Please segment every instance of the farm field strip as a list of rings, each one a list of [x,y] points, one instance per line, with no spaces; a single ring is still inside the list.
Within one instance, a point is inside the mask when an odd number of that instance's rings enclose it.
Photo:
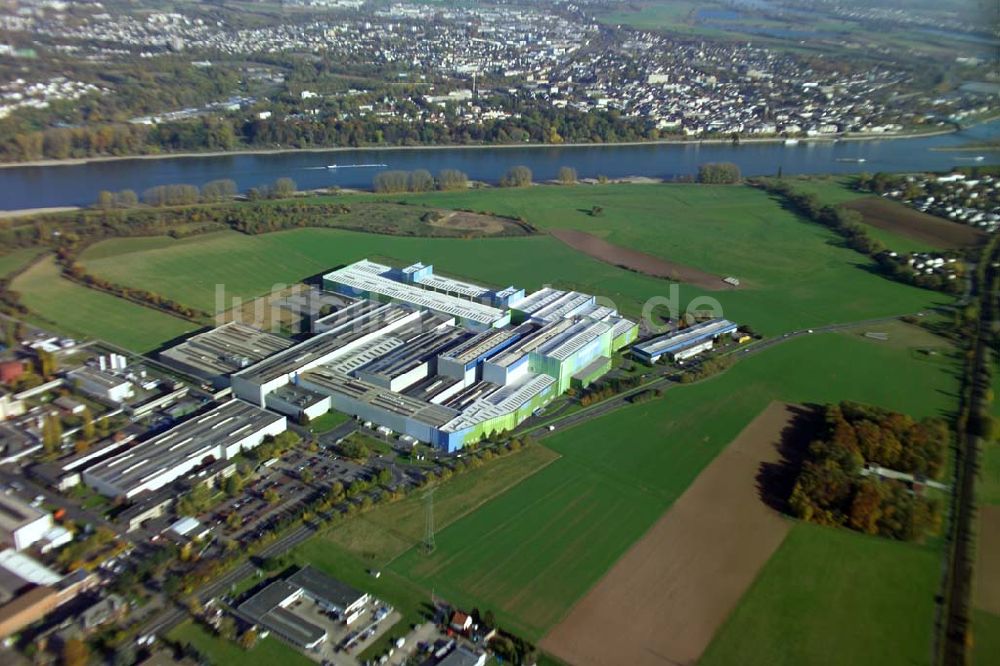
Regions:
[[[866,224],[885,231],[904,236],[937,249],[961,248],[974,246],[984,238],[983,232],[975,227],[946,220],[936,216],[921,212],[901,203],[875,196],[871,196],[845,203],[845,207],[862,214]]]
[[[50,322],[54,322],[59,330],[71,335],[100,338],[137,352],[146,352],[156,348],[165,341],[195,330],[197,325],[125,300],[78,285],[61,277],[58,267],[50,257],[40,261],[15,279],[11,288],[21,294],[22,302],[30,309]]]
[[[681,308],[700,295],[718,299],[727,318],[752,323],[757,330],[770,335],[839,322],[913,312],[950,300],[943,295],[892,282],[867,270],[869,260],[843,247],[829,231],[794,217],[761,192],[746,187],[677,185],[621,185],[529,188],[512,197],[502,190],[403,196],[407,202],[438,207],[490,209],[502,215],[523,216],[540,229],[576,229],[623,247],[637,250],[712,274],[736,276],[749,285],[736,290],[708,291],[682,283],[676,300]],[[223,285],[226,295],[252,299],[277,285],[292,284],[344,263],[366,257],[386,257],[402,263],[418,260],[435,264],[442,272],[491,285],[516,284],[530,290],[546,284],[593,293],[615,304],[624,314],[638,317],[650,296],[671,297],[671,282],[606,264],[568,247],[550,236],[478,239],[436,239],[384,236],[326,229],[301,229],[251,236],[226,231],[188,239],[113,239],[88,248],[80,260],[89,271],[116,282],[154,291],[195,308],[216,311],[216,285]],[[581,206],[601,205],[605,210],[599,218],[580,211]],[[342,195],[346,202],[373,195]]]
[[[784,430],[793,420],[798,410],[776,401],[759,414],[696,479],[664,515],[571,610],[568,616],[546,635],[540,646],[565,661],[580,666],[610,663],[620,660],[632,664],[695,663],[714,634],[773,553],[777,550],[793,523],[765,505],[759,495],[756,478],[762,464],[780,462],[778,449]]]
[[[947,364],[915,362],[903,340],[879,346],[851,335],[836,333],[802,337],[743,361],[722,375],[702,383],[673,389],[662,399],[627,407],[587,423],[586,428],[570,428],[546,438],[545,444],[561,454],[562,458],[436,534],[437,549],[429,555],[411,549],[389,566],[394,573],[454,603],[492,610],[503,624],[536,641],[563,618],[567,612],[662,515],[715,457],[772,399],[816,404],[851,398],[920,416],[944,414],[951,406],[957,383]],[[927,388],[917,394],[904,389],[915,384]]]
[[[942,556],[940,544],[920,545],[855,533],[845,529],[797,523],[716,636],[699,663],[703,666],[721,666],[737,663],[753,666],[792,666],[797,664],[881,666],[887,664],[928,664],[931,660],[931,641]]]
[[[973,594],[973,608],[1000,616],[1000,506],[981,506],[978,510],[978,539],[976,545],[976,561],[974,569]]]

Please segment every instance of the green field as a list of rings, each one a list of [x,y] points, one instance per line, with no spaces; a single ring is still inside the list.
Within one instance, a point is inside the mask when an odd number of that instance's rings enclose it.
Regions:
[[[13,272],[25,266],[34,258],[40,254],[40,250],[33,248],[28,248],[14,250],[0,255],[0,278],[6,278]]]
[[[504,625],[537,641],[669,506],[728,442],[774,398],[814,404],[852,398],[921,416],[945,414],[954,404],[956,383],[945,355],[932,359],[916,358],[905,334],[880,345],[847,332],[801,337],[744,361],[721,376],[699,384],[671,389],[663,399],[629,407],[545,439],[545,445],[562,456],[448,527],[438,521],[435,552],[429,556],[405,545],[416,541],[424,526],[418,503],[386,507],[402,514],[379,516],[381,509],[337,528],[329,538],[313,539],[296,556],[336,573],[345,566],[365,586],[365,570],[391,560],[378,583],[391,600],[433,594],[454,603],[493,610]],[[447,503],[446,495],[435,500],[436,516],[448,514]],[[923,621],[901,609],[902,616]],[[465,497],[464,489],[451,497]]]
[[[241,664],[245,666],[271,666],[278,663],[284,666],[306,666],[314,663],[295,649],[278,639],[271,637],[259,640],[257,645],[250,650],[244,650],[234,643],[213,635],[200,625],[189,620],[179,625],[168,634],[169,639],[185,644],[190,642],[202,655],[206,656],[212,666],[222,666],[230,664]]]
[[[180,319],[128,301],[75,284],[61,277],[57,266],[50,257],[33,266],[13,281],[12,289],[20,293],[22,302],[35,313],[47,320],[46,325],[71,335],[100,338],[137,352],[151,351],[165,341],[196,329],[195,325]]]
[[[852,188],[850,177],[800,177],[798,178],[786,178],[785,181],[791,183],[797,191],[808,194],[815,194],[822,204],[834,206],[866,197],[873,197],[877,195],[863,193]],[[934,251],[940,249],[925,242],[867,224],[865,224],[870,235],[881,242],[886,247],[898,252],[919,252]]]
[[[324,433],[350,420],[352,416],[333,410],[328,412],[310,421],[308,427],[311,432],[316,433]]]
[[[931,634],[935,612],[934,595],[940,579],[940,553],[938,548],[899,542],[803,523],[797,524],[764,568],[699,662],[706,666],[733,664],[755,665],[808,664],[916,664],[931,662]]]
[[[412,495],[401,501],[380,507],[329,532],[325,538],[359,556],[371,565],[381,568],[423,539],[425,523],[425,501],[422,493]],[[551,450],[541,446],[532,446],[514,454],[492,461],[485,466],[462,473],[441,486],[434,494],[435,525],[443,528],[557,459],[558,455]]]
[[[523,217],[541,229],[568,227],[585,230],[617,244],[638,249],[723,276],[735,275],[745,283],[741,289],[707,292],[682,284],[677,300],[682,308],[694,298],[708,296],[719,300],[727,317],[749,323],[765,334],[916,311],[948,300],[943,295],[895,283],[875,275],[869,259],[841,246],[840,240],[822,227],[804,221],[786,211],[764,193],[751,188],[689,185],[611,185],[607,186],[539,187],[518,191],[516,198],[501,189],[464,193],[439,193],[402,197],[406,201],[448,208],[470,208]],[[227,297],[249,298],[366,256],[407,263],[419,260],[434,263],[439,271],[496,286],[516,284],[532,290],[546,284],[586,291],[610,300],[625,313],[637,317],[648,297],[670,297],[670,282],[638,274],[590,258],[547,236],[466,240],[388,237],[325,229],[303,229],[255,236],[224,232],[178,240],[166,238],[118,239],[98,243],[83,254],[82,261],[90,271],[120,283],[152,290],[196,308],[216,312],[217,285],[223,285]],[[604,215],[593,218],[585,212],[595,205],[604,206]],[[348,202],[372,195],[343,196]]]
[[[976,666],[1000,666],[1000,616],[983,611],[975,610],[973,614],[973,626],[974,638],[972,663]]]

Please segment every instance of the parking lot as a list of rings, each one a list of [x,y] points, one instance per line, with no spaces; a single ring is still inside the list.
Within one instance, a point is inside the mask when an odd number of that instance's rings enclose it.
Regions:
[[[325,663],[341,666],[354,666],[360,662],[355,658],[399,620],[402,616],[390,606],[375,598],[369,599],[362,612],[350,625],[344,624],[339,616],[324,609],[306,597],[302,597],[287,608],[292,613],[327,631],[327,640],[313,650],[305,653],[313,659]]]

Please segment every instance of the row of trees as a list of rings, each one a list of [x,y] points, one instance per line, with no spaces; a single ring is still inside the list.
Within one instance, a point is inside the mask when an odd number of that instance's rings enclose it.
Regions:
[[[376,193],[426,192],[433,190],[450,191],[467,189],[469,182],[467,174],[459,170],[449,169],[440,170],[436,180],[428,170],[421,169],[408,172],[400,170],[383,171],[377,174],[373,180],[373,188]]]
[[[233,200],[238,193],[236,182],[230,179],[220,179],[206,182],[201,188],[188,184],[172,184],[152,187],[144,190],[141,202],[151,207],[186,206],[202,203],[218,203]],[[94,207],[100,210],[124,209],[137,207],[141,201],[133,190],[126,189],[118,192],[103,190],[99,192]],[[274,183],[250,189],[247,194],[248,199],[278,199],[292,197],[298,191],[295,182],[289,178],[279,178]]]
[[[793,185],[779,179],[757,179],[752,184],[784,199],[795,211],[810,219],[831,229],[843,238],[847,246],[874,259],[884,275],[892,279],[919,287],[958,294],[962,289],[962,280],[951,280],[938,273],[931,274],[915,271],[907,262],[908,256],[904,253],[891,253],[882,242],[872,236],[863,222],[864,218],[859,212],[838,206],[823,205],[816,194],[796,191]]]
[[[903,540],[920,540],[940,527],[941,508],[937,500],[925,497],[904,481],[861,474],[866,464],[880,465],[919,478],[940,476],[950,435],[945,423],[937,419],[927,419],[917,422],[905,415],[854,403],[844,402],[825,408],[823,428],[818,439],[810,444],[797,476],[789,501],[789,509],[798,517],[816,524],[845,526],[858,531]]]
[[[736,164],[729,162],[720,162],[716,163],[706,163],[699,166],[697,177],[698,182],[706,184],[732,184],[739,183],[742,178],[740,169]]]
[[[616,111],[581,112],[577,110],[542,107],[530,102],[513,102],[511,118],[469,123],[447,108],[445,112],[451,116],[445,124],[418,119],[414,122],[373,117],[307,117],[295,114],[277,114],[266,120],[238,114],[161,123],[153,126],[125,123],[107,123],[102,119],[78,128],[56,128],[37,130],[27,127],[0,133],[0,161],[12,162],[31,160],[155,154],[185,151],[224,151],[281,146],[290,148],[333,147],[550,143],[607,143],[658,139],[660,134],[648,119],[624,117]]]
[[[501,187],[523,187],[530,186],[533,181],[533,175],[531,170],[526,166],[521,165],[512,167],[504,174],[499,183]]]
[[[620,377],[616,376],[609,378],[603,379],[590,385],[579,397],[579,401],[582,406],[587,406],[606,399],[625,391],[635,388],[640,384],[641,380],[638,376],[632,376]]]

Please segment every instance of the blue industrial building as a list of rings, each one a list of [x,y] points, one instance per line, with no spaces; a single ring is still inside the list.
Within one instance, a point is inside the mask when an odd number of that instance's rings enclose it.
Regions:
[[[649,364],[653,364],[665,355],[671,360],[683,360],[711,348],[714,342],[719,336],[735,332],[739,328],[736,323],[723,319],[715,319],[695,324],[682,330],[661,336],[633,346],[631,352],[635,358]]]

